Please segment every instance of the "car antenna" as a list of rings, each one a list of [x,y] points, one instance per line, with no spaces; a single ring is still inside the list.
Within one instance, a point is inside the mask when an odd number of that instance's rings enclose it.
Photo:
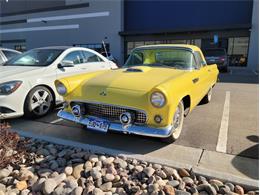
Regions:
[[[106,47],[104,40],[102,40],[102,43],[106,54],[106,58],[108,58],[108,55]],[[106,37],[105,38],[106,40]]]

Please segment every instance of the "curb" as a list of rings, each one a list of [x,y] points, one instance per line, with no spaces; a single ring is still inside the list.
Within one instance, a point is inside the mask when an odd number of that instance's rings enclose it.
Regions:
[[[70,146],[74,147],[81,148],[90,152],[94,153],[111,155],[112,156],[123,156],[129,158],[134,158],[139,160],[143,160],[151,163],[155,163],[176,168],[192,169],[195,174],[201,175],[210,178],[217,178],[226,182],[230,182],[234,184],[241,185],[248,190],[255,190],[259,188],[259,181],[251,179],[239,177],[235,175],[224,173],[226,172],[220,172],[200,167],[197,165],[182,163],[170,160],[167,160],[131,153],[119,150],[106,148],[104,147],[93,145],[80,143],[80,142],[73,141],[42,135],[38,135],[20,130],[12,129],[21,136],[29,138],[41,140],[49,142],[56,144]]]

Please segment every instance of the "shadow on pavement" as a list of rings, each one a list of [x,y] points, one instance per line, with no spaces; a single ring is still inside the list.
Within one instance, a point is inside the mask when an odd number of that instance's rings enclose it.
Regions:
[[[97,132],[93,132],[88,130],[83,130],[84,132],[85,133],[81,132],[86,136],[87,134],[88,139],[85,144],[92,144],[104,147],[111,148],[137,154],[146,154],[163,148],[164,147],[168,146],[168,144],[161,142],[160,139],[154,138],[135,135],[128,135],[115,132],[110,132],[106,134],[101,134]],[[90,139],[93,135],[94,140]],[[99,140],[95,139],[99,137]],[[107,141],[101,141],[105,139]]]
[[[82,126],[67,121],[63,121],[53,124],[48,123],[43,121],[45,119],[39,119],[34,122],[29,120],[25,120],[23,117],[19,119],[13,119],[10,123],[15,129],[19,129],[22,126],[27,131],[31,133],[53,137],[68,140],[80,142],[80,143],[92,145],[119,150],[131,153],[142,154],[146,154],[163,148],[169,145],[164,143],[158,138],[154,138],[142,136],[135,135],[131,134],[131,135],[119,133],[111,131],[107,133],[96,132],[92,130],[83,128]],[[30,128],[33,126],[35,128]]]
[[[258,162],[259,158],[259,137],[254,135],[247,136],[247,138],[251,141],[256,143],[254,146],[250,147],[243,151],[238,154],[232,161],[233,166],[239,171],[244,174],[253,179],[259,179],[259,174],[258,176],[259,170],[259,166]],[[250,156],[254,156],[255,158],[256,159],[250,158],[245,158],[243,157],[248,157]]]

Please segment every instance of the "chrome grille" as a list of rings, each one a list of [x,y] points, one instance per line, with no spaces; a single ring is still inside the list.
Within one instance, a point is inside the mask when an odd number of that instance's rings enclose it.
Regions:
[[[87,115],[94,116],[98,117],[105,118],[112,121],[119,121],[119,118],[122,113],[126,112],[130,112],[134,117],[134,122],[139,124],[143,124],[146,123],[147,118],[145,113],[141,111],[128,108],[126,108],[118,106],[101,104],[89,103],[83,103],[83,104],[85,108],[85,114]],[[78,104],[75,102],[70,103],[73,105]],[[83,105],[82,104],[81,101],[79,104]]]

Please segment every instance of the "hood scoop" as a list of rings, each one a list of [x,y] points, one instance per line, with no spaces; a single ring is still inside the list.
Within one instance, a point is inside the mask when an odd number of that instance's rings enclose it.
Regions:
[[[136,68],[127,68],[125,72],[144,72],[142,69]]]

